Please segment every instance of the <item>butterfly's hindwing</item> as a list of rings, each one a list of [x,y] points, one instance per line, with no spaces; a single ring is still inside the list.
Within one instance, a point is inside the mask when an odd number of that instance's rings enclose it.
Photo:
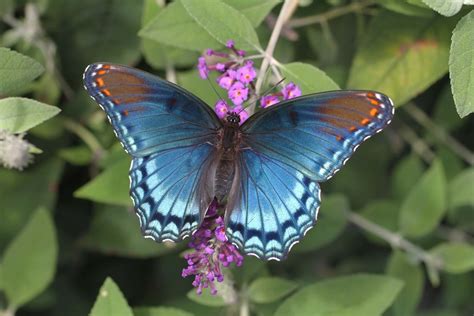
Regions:
[[[312,180],[291,166],[272,159],[264,154],[257,153],[250,149],[242,151],[238,166],[240,177],[240,200],[229,213],[227,228],[227,237],[247,254],[252,254],[260,258],[279,260],[286,257],[292,246],[301,239],[304,235],[315,223],[320,203],[320,191],[318,183]]]

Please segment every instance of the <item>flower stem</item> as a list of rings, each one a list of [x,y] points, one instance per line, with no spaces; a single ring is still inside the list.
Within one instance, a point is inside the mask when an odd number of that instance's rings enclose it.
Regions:
[[[249,304],[247,298],[243,298],[240,303],[239,316],[249,316]]]
[[[418,260],[425,263],[428,269],[440,270],[443,266],[443,261],[438,257],[430,254],[420,247],[412,243],[399,234],[386,229],[368,220],[356,213],[349,211],[347,214],[348,220],[355,225],[373,234],[386,241],[394,248],[403,250],[414,256]]]
[[[424,140],[419,137],[414,130],[407,125],[403,123],[399,122],[398,125],[400,126],[399,130],[399,134],[411,147],[414,152],[427,163],[430,164],[436,157],[436,155],[424,141]]]
[[[80,124],[72,120],[66,118],[63,123],[66,129],[78,136],[91,150],[96,157],[102,157],[105,151],[95,136],[88,130]]]
[[[370,5],[374,4],[374,0],[364,0],[366,1],[354,2],[345,6],[339,7],[321,14],[300,18],[293,19],[288,22],[287,26],[291,28],[296,28],[318,23],[326,22],[331,19],[353,12],[357,12]]]
[[[298,3],[298,0],[285,0],[278,17],[271,35],[266,49],[264,53],[264,57],[259,73],[256,83],[256,93],[258,96],[262,87],[267,69],[272,61],[275,48],[284,23],[288,20],[294,11]],[[255,104],[252,104],[248,109],[249,114],[252,115],[255,109]]]
[[[453,137],[444,129],[436,124],[421,110],[413,103],[408,103],[403,107],[410,116],[417,122],[430,132],[440,141],[452,150],[456,154],[464,160],[470,165],[474,165],[474,154],[467,148],[458,141]]]

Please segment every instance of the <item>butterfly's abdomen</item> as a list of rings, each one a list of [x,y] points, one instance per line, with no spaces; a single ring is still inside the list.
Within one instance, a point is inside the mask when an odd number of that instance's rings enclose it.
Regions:
[[[237,152],[239,144],[239,134],[238,125],[235,126],[226,124],[223,130],[220,138],[218,147],[220,152],[219,162],[216,170],[214,186],[215,195],[219,203],[224,203],[231,189],[235,174],[235,164]]]

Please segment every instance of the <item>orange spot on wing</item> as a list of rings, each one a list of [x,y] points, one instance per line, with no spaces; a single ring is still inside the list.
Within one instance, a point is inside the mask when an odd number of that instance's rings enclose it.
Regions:
[[[97,85],[100,87],[104,85],[104,80],[101,78],[97,78],[96,81]]]
[[[365,118],[362,120],[361,121],[362,126],[363,125],[367,125],[370,121],[369,119]]]
[[[350,132],[354,132],[358,129],[354,126],[351,126],[349,129]]]
[[[372,116],[376,116],[378,112],[378,110],[374,108],[370,110],[370,115]]]
[[[110,91],[107,89],[102,89],[101,91],[104,95],[109,96],[111,95]]]
[[[101,67],[104,69],[109,69],[112,67],[108,64],[106,64]]]
[[[128,110],[125,110],[122,112],[124,116],[128,116],[129,114]]]
[[[375,94],[371,92],[368,92],[367,95],[367,97],[371,98],[375,98]]]
[[[377,100],[373,99],[369,99],[371,104],[376,105],[377,105],[378,107],[379,103]]]
[[[107,71],[102,69],[98,71],[97,74],[100,75],[104,75],[106,72]]]
[[[342,141],[343,139],[343,137],[339,135],[336,135],[336,140],[338,141]]]

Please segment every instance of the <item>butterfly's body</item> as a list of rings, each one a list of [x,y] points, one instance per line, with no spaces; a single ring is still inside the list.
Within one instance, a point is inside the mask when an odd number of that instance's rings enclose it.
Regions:
[[[315,223],[321,201],[319,183],[332,177],[346,162],[361,143],[388,125],[394,113],[393,103],[386,95],[372,91],[335,91],[303,96],[260,110],[239,126],[238,114],[232,113],[223,121],[201,100],[182,88],[152,75],[126,66],[99,63],[90,65],[84,73],[84,83],[87,90],[107,114],[116,134],[124,148],[133,157],[129,175],[131,182],[130,192],[144,236],[159,241],[179,241],[193,233],[200,225],[210,204],[215,197],[225,209],[226,237],[244,253],[267,259],[282,259]]]
[[[218,162],[214,179],[214,188],[215,196],[220,205],[224,205],[232,187],[236,173],[236,158],[240,149],[240,136],[239,125],[240,119],[237,114],[231,113],[223,123],[223,128],[218,132],[217,147]]]

